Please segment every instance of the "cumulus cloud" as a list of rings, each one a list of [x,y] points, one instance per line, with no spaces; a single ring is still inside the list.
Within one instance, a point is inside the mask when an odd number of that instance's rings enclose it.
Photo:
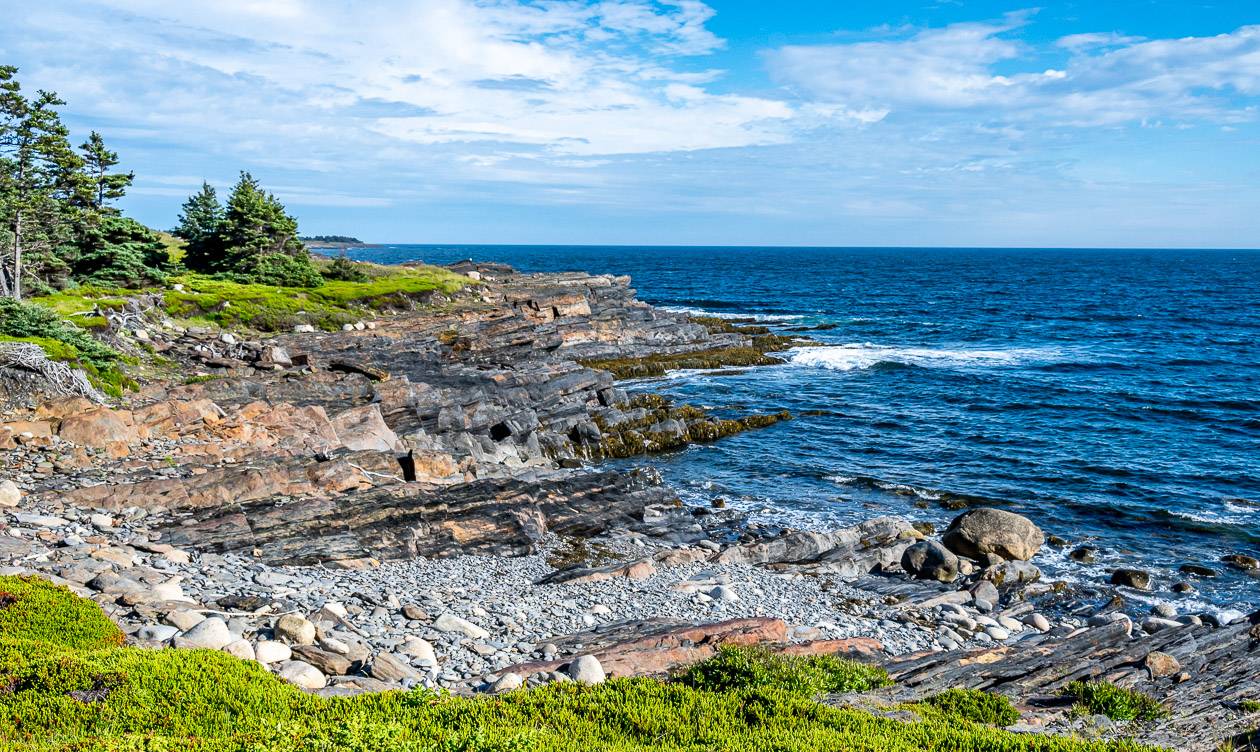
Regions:
[[[558,154],[597,155],[734,147],[781,142],[787,137],[780,123],[792,115],[791,107],[772,99],[711,93],[703,87],[721,74],[678,69],[669,61],[709,53],[723,45],[705,26],[714,11],[699,0],[546,0],[393,0],[355,5],[331,0],[247,1],[175,4],[157,0],[77,0],[34,9],[22,19],[27,39],[73,38],[84,48],[53,66],[29,65],[40,81],[54,79],[79,110],[106,117],[124,117],[156,126],[192,130],[198,126],[249,139],[235,146],[280,156],[272,142],[307,143],[325,153],[330,139],[370,157],[390,140],[420,144],[521,144]],[[314,169],[333,163],[307,151],[301,160]]]
[[[1218,36],[1149,40],[1112,33],[1074,34],[1056,41],[1067,56],[1061,67],[1027,71],[1036,55],[1011,34],[1030,21],[1029,15],[1014,15],[991,23],[957,23],[942,28],[917,30],[901,38],[849,43],[784,47],[769,53],[768,62],[778,79],[808,99],[827,102],[839,108],[902,111],[970,112],[999,119],[1036,120],[1049,125],[1110,125],[1164,117],[1230,121],[1250,114],[1232,99],[1260,95],[1260,26],[1246,26]]]

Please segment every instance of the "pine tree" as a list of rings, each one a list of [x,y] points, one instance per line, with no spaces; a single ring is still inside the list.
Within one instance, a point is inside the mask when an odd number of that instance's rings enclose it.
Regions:
[[[88,197],[90,208],[98,212],[117,213],[117,211],[107,207],[107,202],[121,199],[134,181],[134,172],[122,173],[112,173],[111,169],[119,163],[118,153],[107,149],[101,136],[97,131],[92,131],[87,141],[80,146],[84,168],[84,175],[90,191]]]
[[[185,262],[194,270],[227,274],[242,280],[274,285],[312,287],[321,284],[322,279],[312,263],[305,247],[298,239],[297,223],[273,195],[263,190],[256,179],[247,172],[243,172],[228,201],[224,214],[214,234],[207,243],[206,253],[194,260],[186,257]]]
[[[177,225],[171,233],[186,241],[187,247],[184,263],[191,269],[208,272],[214,265],[210,255],[212,251],[212,240],[216,235],[223,218],[224,211],[218,200],[215,189],[205,181],[199,192],[191,196],[182,206]]]

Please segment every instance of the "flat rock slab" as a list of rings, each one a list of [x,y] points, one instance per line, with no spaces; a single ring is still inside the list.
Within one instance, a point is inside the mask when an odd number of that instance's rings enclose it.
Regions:
[[[509,667],[503,670],[526,676],[534,673],[557,671],[580,655],[595,655],[608,676],[617,677],[644,676],[663,676],[678,668],[714,656],[721,645],[764,645],[796,655],[812,655],[823,654],[871,657],[882,650],[882,644],[872,639],[829,640],[787,645],[788,629],[782,620],[764,617],[756,617],[701,624],[661,619],[619,622],[561,638],[551,640],[565,656],[546,661],[533,662]]]
[[[899,657],[884,664],[897,684],[897,700],[921,699],[955,686],[1002,693],[1023,706],[1062,705],[1061,691],[1071,681],[1103,680],[1147,693],[1162,702],[1172,715],[1167,720],[1123,730],[1141,742],[1194,752],[1216,750],[1222,741],[1250,731],[1255,721],[1237,710],[1237,703],[1260,697],[1260,611],[1240,623],[1219,629],[1208,626],[1181,626],[1134,639],[1128,635],[1127,625],[1118,622],[1081,630],[1062,639],[1038,634],[1016,643],[987,649],[954,651]]]

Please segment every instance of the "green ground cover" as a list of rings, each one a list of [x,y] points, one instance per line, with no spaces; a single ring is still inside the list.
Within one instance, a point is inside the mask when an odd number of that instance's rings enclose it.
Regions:
[[[319,698],[283,683],[254,662],[240,660],[220,652],[116,647],[121,636],[96,605],[42,581],[0,577],[0,749],[37,751],[148,750],[306,752],[556,752],[683,750],[862,752],[1104,752],[1136,752],[1144,748],[1125,742],[1104,742],[1012,734],[958,717],[941,715],[913,723],[820,704],[811,695],[835,690],[860,691],[888,681],[878,669],[838,659],[778,659],[759,651],[729,650],[709,662],[692,667],[674,680],[616,679],[594,686],[559,683],[494,697],[463,698],[425,691],[389,692],[346,698]]]

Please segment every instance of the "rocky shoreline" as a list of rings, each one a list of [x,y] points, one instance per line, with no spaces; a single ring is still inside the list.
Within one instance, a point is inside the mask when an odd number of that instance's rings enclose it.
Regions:
[[[908,520],[881,516],[851,528],[817,533],[756,525],[730,509],[685,506],[649,467],[623,473],[599,466],[600,458],[643,456],[789,420],[772,405],[755,415],[735,415],[628,395],[615,379],[686,364],[755,366],[785,342],[727,324],[712,326],[640,303],[626,278],[580,274],[519,274],[498,264],[457,264],[477,285],[331,333],[302,330],[257,341],[151,317],[121,333],[175,365],[116,408],[71,396],[13,405],[0,421],[6,480],[0,488],[0,574],[35,573],[95,599],[138,645],[211,648],[261,662],[292,683],[328,695],[426,685],[466,694],[608,675],[660,674],[713,653],[719,644],[765,644],[793,652],[855,655],[890,666],[902,700],[949,686],[983,687],[1008,694],[1023,708],[1027,731],[1121,734],[1183,749],[1212,749],[1219,739],[1248,731],[1236,704],[1260,695],[1260,615],[1220,610],[1202,614],[1157,613],[1134,620],[1122,601],[1072,604],[1034,565],[1046,535],[1023,517],[995,510],[964,511],[938,540]],[[1172,718],[1153,726],[1123,727],[1075,717],[1047,698],[1073,678],[1106,678],[1171,700]],[[1211,745],[1192,732],[1197,723],[1219,731]],[[1117,595],[1141,582],[1118,573]]]

